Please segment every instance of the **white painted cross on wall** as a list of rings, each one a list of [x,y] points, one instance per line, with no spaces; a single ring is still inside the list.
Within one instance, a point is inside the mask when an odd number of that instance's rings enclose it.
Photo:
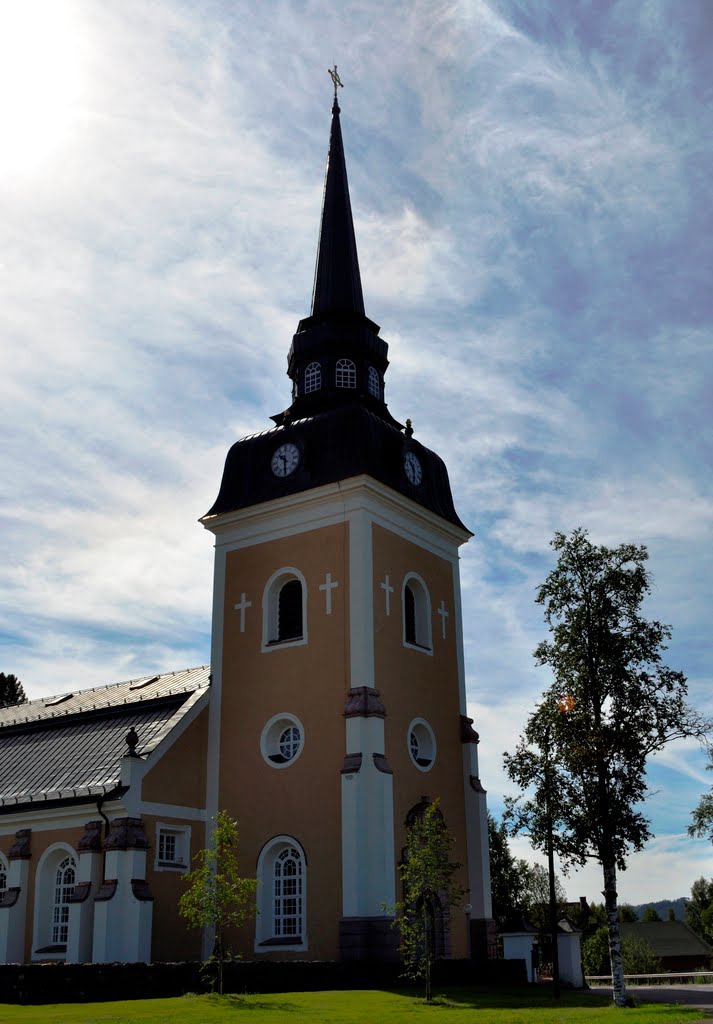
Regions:
[[[234,605],[235,610],[240,610],[240,632],[245,633],[245,615],[246,609],[252,607],[252,602],[246,600],[246,595],[244,591],[241,595],[241,599],[240,603]]]
[[[384,581],[380,583],[380,587],[385,591],[385,599],[386,603],[385,607],[386,615],[390,616],[390,596],[394,591],[394,587],[390,585],[390,581],[389,574],[386,574]]]
[[[332,595],[331,591],[339,585],[336,581],[333,582],[331,578],[331,573],[326,573],[325,582],[319,586],[319,590],[325,592],[326,604],[326,614],[331,616],[332,610]]]
[[[446,637],[446,620],[449,616],[449,613],[446,609],[445,603],[442,599],[440,606],[437,610],[437,613],[441,616],[442,628],[442,638],[445,639]]]

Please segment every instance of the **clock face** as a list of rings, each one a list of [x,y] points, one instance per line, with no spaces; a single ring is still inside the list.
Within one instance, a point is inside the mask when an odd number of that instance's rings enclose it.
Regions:
[[[299,450],[295,444],[291,443],[284,443],[277,448],[272,457],[271,462],[271,468],[273,473],[279,477],[287,477],[297,468],[300,458]]]
[[[406,474],[410,482],[415,485],[419,485],[423,478],[423,474],[421,464],[417,456],[412,452],[407,452],[404,459],[404,466]]]

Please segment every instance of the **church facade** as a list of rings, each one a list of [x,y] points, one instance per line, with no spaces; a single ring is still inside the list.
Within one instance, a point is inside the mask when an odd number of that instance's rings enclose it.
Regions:
[[[245,958],[390,960],[397,955],[392,906],[403,897],[398,874],[408,823],[435,797],[454,840],[464,904],[440,918],[439,949],[445,956],[485,958],[492,933],[485,796],[477,769],[477,735],[467,719],[458,551],[471,535],[455,511],[445,464],[390,413],[383,396],[389,348],[365,313],[339,117],[335,97],[311,314],[300,322],[287,357],[293,400],[268,430],[237,442],[228,453],[219,495],[201,523],[216,538],[211,666],[0,709],[0,962],[37,959],[95,960],[170,960],[200,956],[200,937],[176,913],[183,877],[219,809],[239,819],[241,871],[258,876],[258,913],[231,943]]]

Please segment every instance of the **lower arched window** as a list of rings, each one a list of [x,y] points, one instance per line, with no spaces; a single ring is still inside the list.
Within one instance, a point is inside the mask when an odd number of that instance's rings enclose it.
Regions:
[[[403,640],[405,645],[418,648],[430,652],[432,648],[430,596],[424,581],[415,572],[405,576],[402,593],[403,617]]]
[[[306,586],[304,578],[300,572],[293,568],[285,568],[272,575],[266,586],[263,597],[263,649],[269,649],[282,644],[304,644],[307,638],[306,621]]]
[[[256,918],[256,950],[266,951],[276,946],[284,948],[307,949],[306,922],[306,863],[304,853],[300,845],[293,837],[279,836],[271,840],[263,849],[259,858],[257,871],[259,912]]]
[[[70,901],[77,879],[77,856],[71,848],[62,843],[48,847],[38,864],[36,878],[33,950],[33,959],[65,958],[70,925]]]
[[[68,936],[69,918],[69,898],[73,892],[76,880],[76,864],[73,857],[69,856],[62,861],[57,869],[55,877],[52,934],[51,943],[66,944]]]
[[[370,394],[377,398],[381,398],[380,391],[380,381],[378,371],[372,366],[370,366],[368,372],[368,390]]]

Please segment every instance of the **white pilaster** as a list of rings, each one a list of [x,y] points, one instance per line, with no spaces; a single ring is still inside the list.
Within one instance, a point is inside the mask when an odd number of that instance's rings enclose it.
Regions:
[[[106,843],[104,879],[95,902],[93,949],[93,962],[149,962],[151,958],[151,945],[153,902],[145,897],[146,857],[146,846],[141,819],[127,818],[112,822],[112,833]],[[118,841],[114,841],[115,831],[119,833]]]
[[[0,910],[0,963],[22,963],[25,959],[25,945],[27,902],[27,894],[29,878],[29,859],[10,859],[7,884],[6,904]],[[11,906],[7,904],[14,900]]]
[[[477,746],[475,742],[463,744],[464,791],[466,819],[467,860],[470,892],[469,900],[472,906],[472,919],[492,919],[492,906],[489,859],[486,792],[480,784],[478,773]]]
[[[86,963],[92,961],[93,945],[95,897],[102,877],[102,864],[101,835],[103,827],[103,821],[87,823],[87,837],[92,838],[94,833],[96,842],[88,843],[84,849],[80,843],[75,893],[81,893],[81,902],[70,903],[66,963]]]
[[[364,686],[374,687],[373,583],[372,522],[366,510],[357,508],[349,515],[349,599],[350,635],[350,683],[351,687]]]
[[[395,900],[395,872],[393,806],[393,776],[385,769],[384,748],[384,721],[378,717],[354,717],[346,719],[347,755],[361,755],[361,761],[353,770],[342,773],[342,855],[343,917],[391,917]],[[378,767],[373,754],[379,755]]]

